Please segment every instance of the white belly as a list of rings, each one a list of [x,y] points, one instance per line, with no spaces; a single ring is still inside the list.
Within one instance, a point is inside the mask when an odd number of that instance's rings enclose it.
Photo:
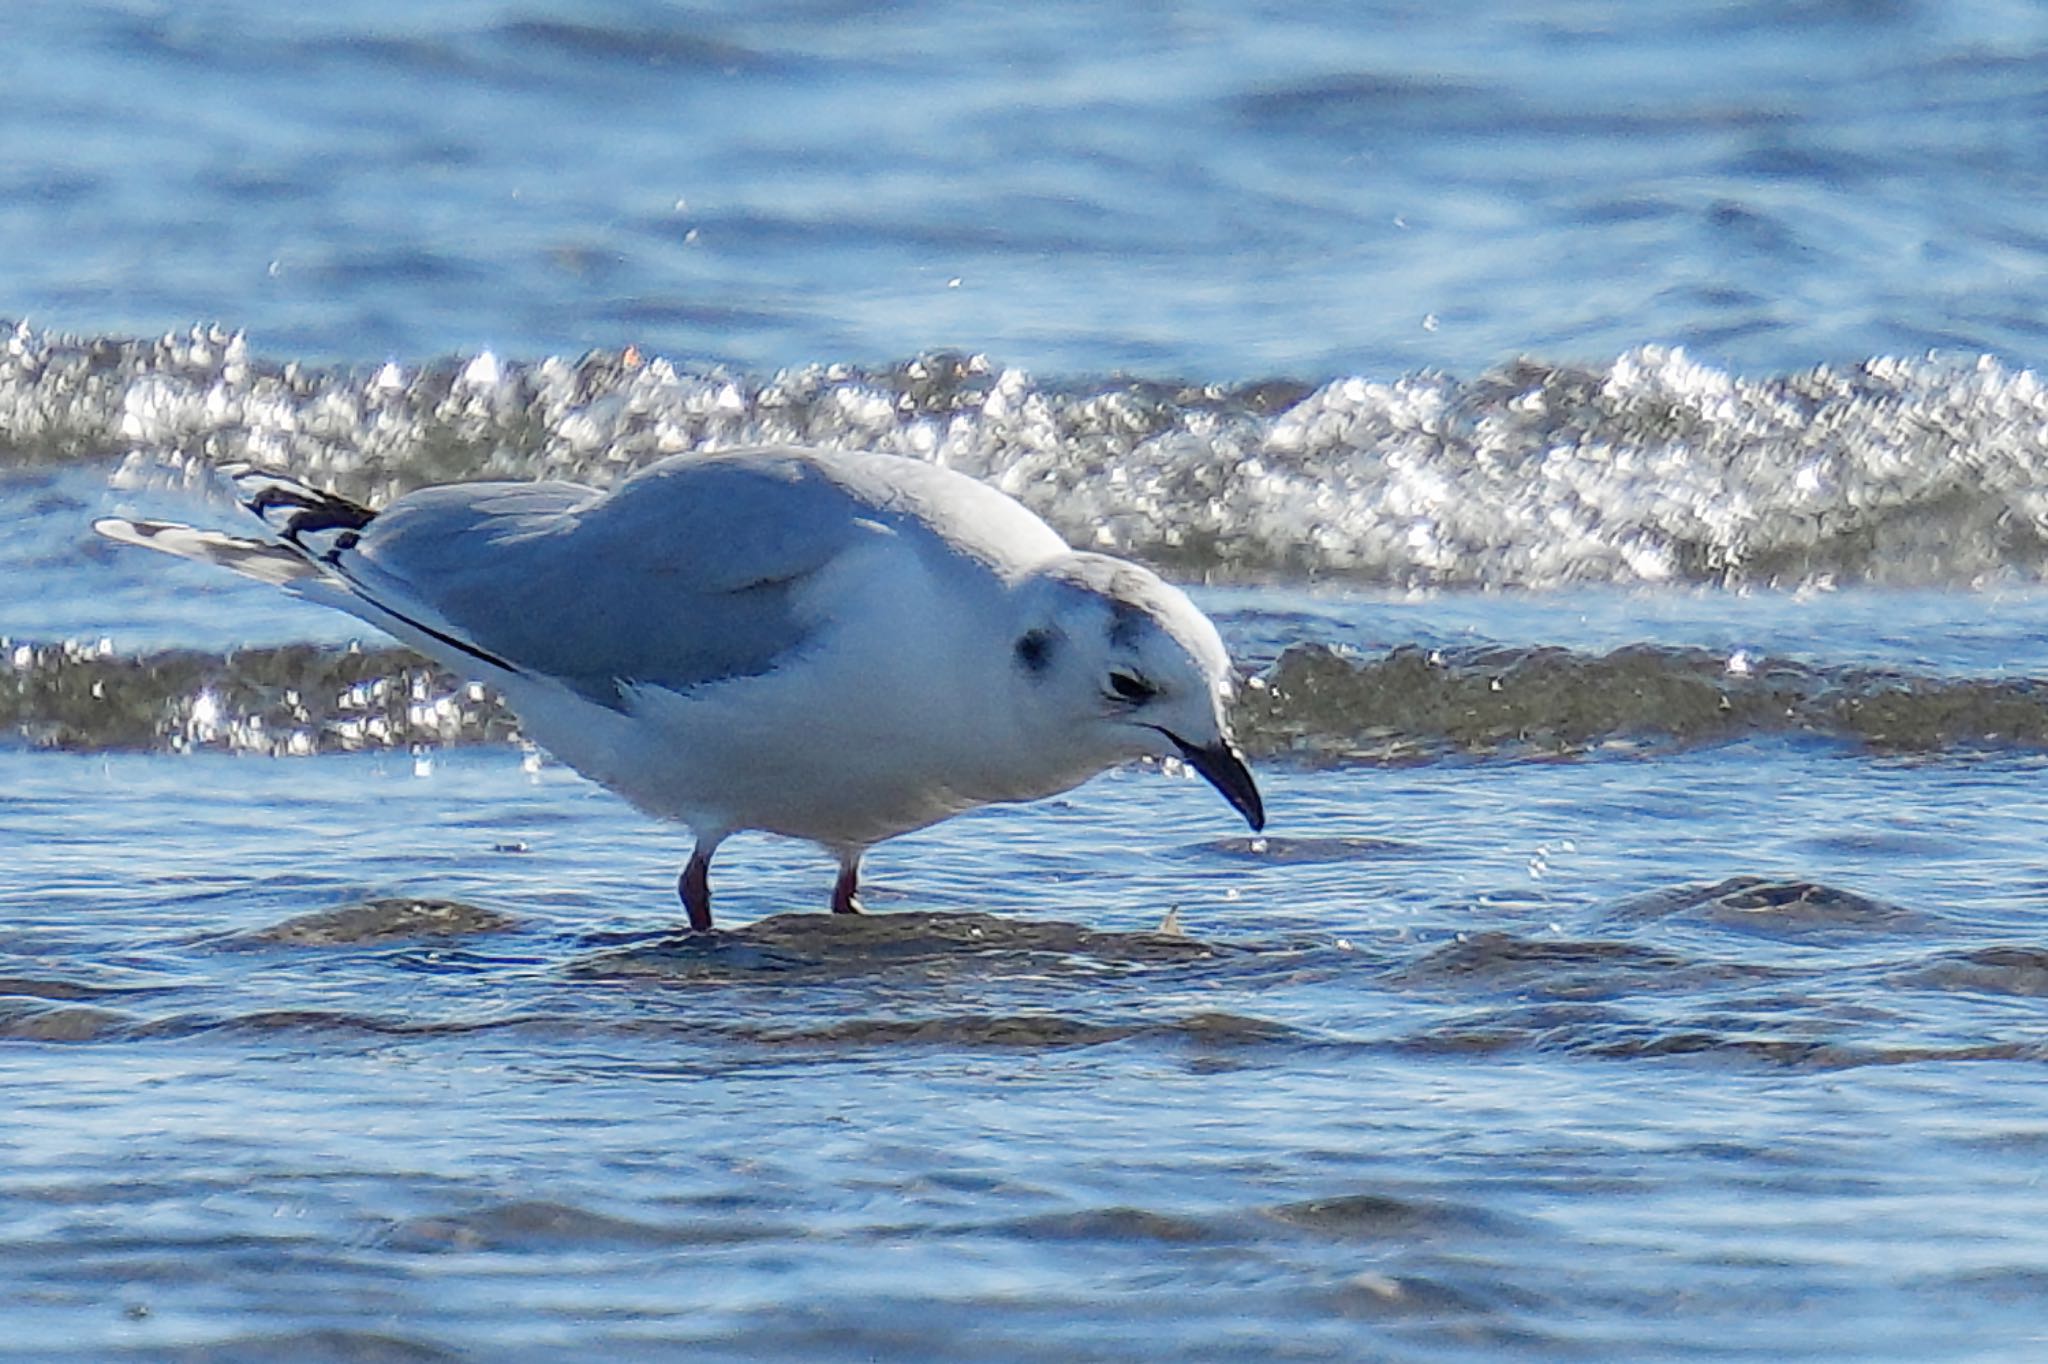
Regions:
[[[623,714],[549,682],[522,678],[503,688],[531,737],[567,764],[654,815],[687,823],[701,839],[752,828],[842,847],[864,846],[990,802],[1033,798],[1069,788],[1091,771],[1041,771],[1018,754],[992,709],[1006,704],[1007,641],[986,600],[939,600],[930,580],[915,563],[887,554],[847,577],[844,588],[889,609],[859,612],[860,625],[831,627],[772,671],[679,692],[657,687],[630,688]]]

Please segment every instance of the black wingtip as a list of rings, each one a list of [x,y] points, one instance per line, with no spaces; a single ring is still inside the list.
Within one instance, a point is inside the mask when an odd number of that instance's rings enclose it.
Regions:
[[[235,486],[243,507],[272,526],[282,538],[297,542],[301,536],[330,531],[361,531],[377,516],[375,510],[333,493],[313,488],[288,474],[249,465],[233,465],[224,467]],[[273,519],[272,513],[281,511],[286,515]]]

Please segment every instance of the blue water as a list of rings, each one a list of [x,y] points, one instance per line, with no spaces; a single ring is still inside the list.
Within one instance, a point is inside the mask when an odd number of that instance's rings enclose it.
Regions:
[[[21,0],[0,16],[0,314],[29,323],[0,341],[0,1357],[31,1360],[2032,1359],[2044,1337],[2048,855],[2048,389],[2041,385],[2048,15],[2019,3],[1029,6],[79,3]],[[1272,825],[1250,840],[1200,782],[1151,770],[1114,771],[1055,801],[982,811],[875,849],[865,920],[823,915],[831,863],[807,847],[742,836],[720,856],[720,939],[679,939],[672,887],[686,841],[527,747],[433,724],[488,702],[409,672],[387,730],[368,728],[381,656],[356,622],[90,536],[101,514],[233,520],[199,470],[259,458],[373,501],[436,479],[570,475],[601,483],[659,454],[765,438],[868,444],[941,459],[1008,487],[1080,542],[1154,559],[1188,584],[1251,672],[1302,682],[1249,731]]]
[[[361,362],[482,348],[530,356],[625,344],[756,369],[813,361],[879,362],[950,346],[1052,374],[1138,373],[1199,379],[1477,369],[1517,354],[1592,361],[1655,340],[1737,369],[1770,371],[1937,347],[2037,359],[2045,304],[2038,118],[2048,90],[2048,19],[2027,3],[1182,5],[1134,12],[1081,5],[453,3],[422,7],[366,0],[316,6],[29,1],[10,7],[0,64],[11,112],[0,132],[0,257],[8,260],[6,310],[70,331],[148,333],[223,320],[277,355]]]

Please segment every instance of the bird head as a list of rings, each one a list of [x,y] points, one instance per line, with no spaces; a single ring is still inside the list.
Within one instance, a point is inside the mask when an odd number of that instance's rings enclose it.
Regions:
[[[1235,692],[1231,663],[1213,623],[1179,590],[1138,565],[1099,554],[1068,553],[1040,565],[1020,585],[1021,622],[1011,643],[1011,663],[1021,704],[1039,720],[1034,729],[1086,754],[1097,768],[1135,757],[1179,757],[1201,775],[1257,830],[1265,822],[1261,795],[1227,726],[1226,709]]]

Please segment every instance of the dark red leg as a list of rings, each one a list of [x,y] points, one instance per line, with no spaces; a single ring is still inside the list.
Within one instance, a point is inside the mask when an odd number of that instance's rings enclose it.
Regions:
[[[833,914],[858,914],[863,911],[858,898],[858,887],[860,855],[857,851],[849,857],[843,858],[832,896],[831,906]]]
[[[711,930],[713,924],[708,881],[709,853],[701,848],[693,853],[679,879],[678,892],[687,913],[690,929],[694,932],[705,932]]]

